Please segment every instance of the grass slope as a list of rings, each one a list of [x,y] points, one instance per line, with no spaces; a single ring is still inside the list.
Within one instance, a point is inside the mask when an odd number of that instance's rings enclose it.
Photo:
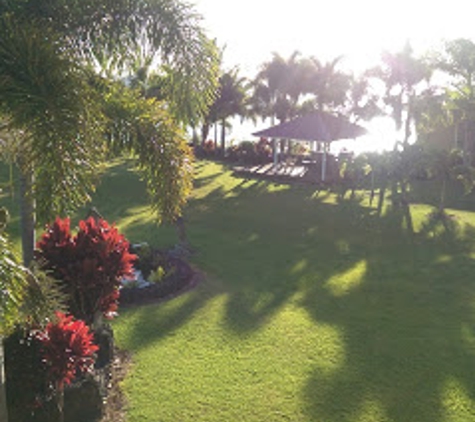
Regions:
[[[123,313],[114,326],[119,344],[134,353],[134,368],[124,384],[129,400],[129,421],[339,421],[395,421],[402,422],[475,421],[474,251],[474,213],[458,213],[458,231],[449,236],[419,235],[415,241],[405,238],[398,229],[399,217],[388,213],[383,219],[377,219],[369,207],[350,201],[338,202],[335,196],[325,193],[316,194],[310,187],[280,186],[258,181],[236,178],[217,164],[198,163],[195,193],[186,212],[190,239],[197,252],[195,260],[208,274],[207,280],[194,291],[165,304],[145,307]],[[419,226],[428,207],[414,207]]]
[[[451,234],[428,232],[410,240],[400,230],[400,215],[389,210],[383,218],[376,217],[366,201],[340,201],[332,194],[314,191],[311,187],[279,185],[234,177],[219,164],[197,162],[196,187],[186,212],[189,239],[197,252],[193,259],[207,274],[206,280],[194,290],[169,302],[122,312],[114,325],[118,345],[133,352],[133,368],[123,385],[129,400],[128,422],[246,421],[345,422],[367,421],[419,422],[475,421],[475,283],[475,215],[465,203],[462,211],[451,210],[459,227]],[[146,240],[156,245],[172,244],[176,238],[171,227],[157,228],[147,207],[145,192],[134,172],[123,163],[112,165],[93,202],[108,220],[115,221],[132,242]],[[422,227],[429,206],[416,204],[413,209],[417,227]]]

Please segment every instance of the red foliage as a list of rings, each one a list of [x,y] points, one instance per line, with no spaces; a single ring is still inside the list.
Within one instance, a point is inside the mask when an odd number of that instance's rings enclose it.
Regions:
[[[215,143],[213,140],[208,140],[204,142],[203,143],[203,148],[206,152],[210,153],[215,151],[216,148]]]
[[[93,344],[93,334],[89,332],[88,326],[82,320],[74,320],[72,316],[67,316],[60,312],[56,312],[57,321],[48,323],[44,331],[37,333],[36,338],[42,343],[43,361],[47,366],[49,379],[61,388],[72,381],[78,372],[86,372],[90,370],[94,362],[94,353],[98,350],[98,346]]]
[[[69,305],[71,314],[92,324],[95,312],[100,311],[107,317],[112,317],[116,310],[119,294],[120,280],[131,275],[136,256],[129,253],[129,243],[118,231],[114,226],[110,226],[105,220],[96,220],[91,217],[85,221],[79,222],[79,230],[76,236],[71,237],[70,228],[70,220],[57,218],[53,225],[49,227],[37,245],[36,257],[42,268],[51,272],[52,276],[61,281],[70,299]]]
[[[264,160],[268,159],[267,160],[271,159],[272,155],[272,146],[270,142],[267,138],[262,138],[262,136],[256,144],[255,147],[256,152],[260,159]]]

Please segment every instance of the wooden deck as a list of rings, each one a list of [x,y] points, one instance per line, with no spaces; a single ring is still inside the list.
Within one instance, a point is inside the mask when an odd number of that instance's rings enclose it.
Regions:
[[[241,176],[262,178],[280,182],[298,182],[314,184],[322,184],[319,166],[299,165],[281,163],[277,164],[269,163],[267,164],[252,166],[234,166],[233,168],[235,173]]]

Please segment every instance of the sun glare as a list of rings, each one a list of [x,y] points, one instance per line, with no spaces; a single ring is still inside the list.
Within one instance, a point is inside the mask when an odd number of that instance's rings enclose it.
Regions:
[[[198,10],[204,16],[204,22],[211,36],[217,38],[218,44],[226,46],[225,60],[228,65],[239,65],[243,70],[253,72],[260,64],[269,59],[272,51],[286,56],[297,50],[306,55],[314,55],[325,59],[343,55],[346,59],[347,66],[355,70],[361,70],[377,62],[383,50],[393,51],[402,47],[407,40],[411,41],[418,50],[429,48],[443,39],[473,36],[471,13],[464,13],[470,3],[466,0],[454,0],[450,2],[450,7],[444,2],[402,0],[395,2],[376,0],[338,0],[330,2],[318,2],[307,0],[295,0],[291,2],[278,2],[267,0],[243,0],[239,2],[227,2],[215,0],[199,0],[195,2]]]
[[[416,54],[422,54],[433,48],[440,48],[442,41],[462,37],[471,39],[475,35],[470,8],[470,0],[453,0],[449,3],[424,0],[400,0],[396,2],[381,0],[336,0],[329,2],[319,2],[308,0],[294,0],[290,2],[277,2],[269,0],[243,0],[236,2],[213,0],[195,0],[197,10],[204,16],[204,24],[212,37],[217,39],[218,45],[224,47],[224,65],[228,68],[238,66],[242,74],[251,78],[255,76],[260,66],[271,59],[274,52],[286,58],[296,51],[306,56],[314,56],[325,61],[342,55],[341,67],[357,74],[378,64],[382,51],[399,51],[409,40]],[[347,142],[348,148],[356,152],[369,149],[374,150],[391,149],[397,137],[393,123],[386,118],[371,122],[368,136],[359,140]],[[240,128],[234,127],[232,137],[244,135],[249,140],[252,130],[246,125]],[[341,148],[344,144],[339,143],[337,147]]]

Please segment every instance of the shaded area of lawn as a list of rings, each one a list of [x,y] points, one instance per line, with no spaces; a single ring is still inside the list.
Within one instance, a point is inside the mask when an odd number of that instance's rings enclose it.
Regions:
[[[401,215],[388,209],[384,217],[378,218],[366,199],[342,200],[327,192],[315,192],[311,186],[291,186],[238,178],[218,164],[202,162],[196,163],[196,187],[185,214],[189,238],[196,251],[192,261],[207,273],[207,279],[194,290],[170,302],[125,311],[115,323],[117,342],[134,353],[134,367],[124,384],[130,402],[129,421],[270,421],[353,422],[357,421],[426,422],[475,421],[475,325],[474,316],[475,294],[475,214],[464,199],[463,212],[449,211],[456,215],[457,231],[448,234],[427,232],[410,239],[400,229]],[[129,165],[116,162],[105,176],[92,202],[109,221],[115,221],[132,242],[147,241],[159,247],[177,242],[173,226],[157,227],[148,207],[144,186]],[[417,205],[412,208],[418,228],[422,224],[429,208]],[[87,212],[87,206],[75,219]]]
[[[198,163],[197,190],[186,213],[191,243],[199,250],[194,260],[209,273],[209,280],[196,291],[161,307],[148,307],[127,313],[117,327],[119,339],[137,354],[137,370],[126,384],[131,398],[131,420],[155,420],[146,409],[148,401],[160,400],[160,420],[213,420],[378,421],[424,421],[475,420],[475,375],[473,370],[475,347],[473,312],[475,288],[473,284],[475,231],[461,218],[458,232],[452,235],[407,238],[399,231],[400,217],[389,213],[379,220],[370,208],[355,201],[337,202],[335,197],[326,193],[315,194],[310,187],[280,186],[258,181],[235,178],[215,164]],[[152,372],[160,382],[148,384],[147,372]],[[149,391],[153,384],[161,391],[154,395]],[[164,361],[152,370],[154,359]]]
[[[473,274],[475,270],[475,262],[472,257],[474,233],[472,228],[467,230],[467,250],[459,244],[439,244],[423,239],[415,246],[392,248],[388,245],[371,251],[366,258],[366,270],[357,288],[342,293],[327,280],[313,284],[301,303],[316,320],[339,326],[344,332],[346,355],[345,364],[330,376],[319,368],[315,369],[306,386],[305,395],[310,414],[319,416],[324,420],[353,421],[367,407],[378,403],[381,408],[374,420],[415,421],[475,420],[475,382],[474,359],[475,355],[473,307],[474,297]]]

